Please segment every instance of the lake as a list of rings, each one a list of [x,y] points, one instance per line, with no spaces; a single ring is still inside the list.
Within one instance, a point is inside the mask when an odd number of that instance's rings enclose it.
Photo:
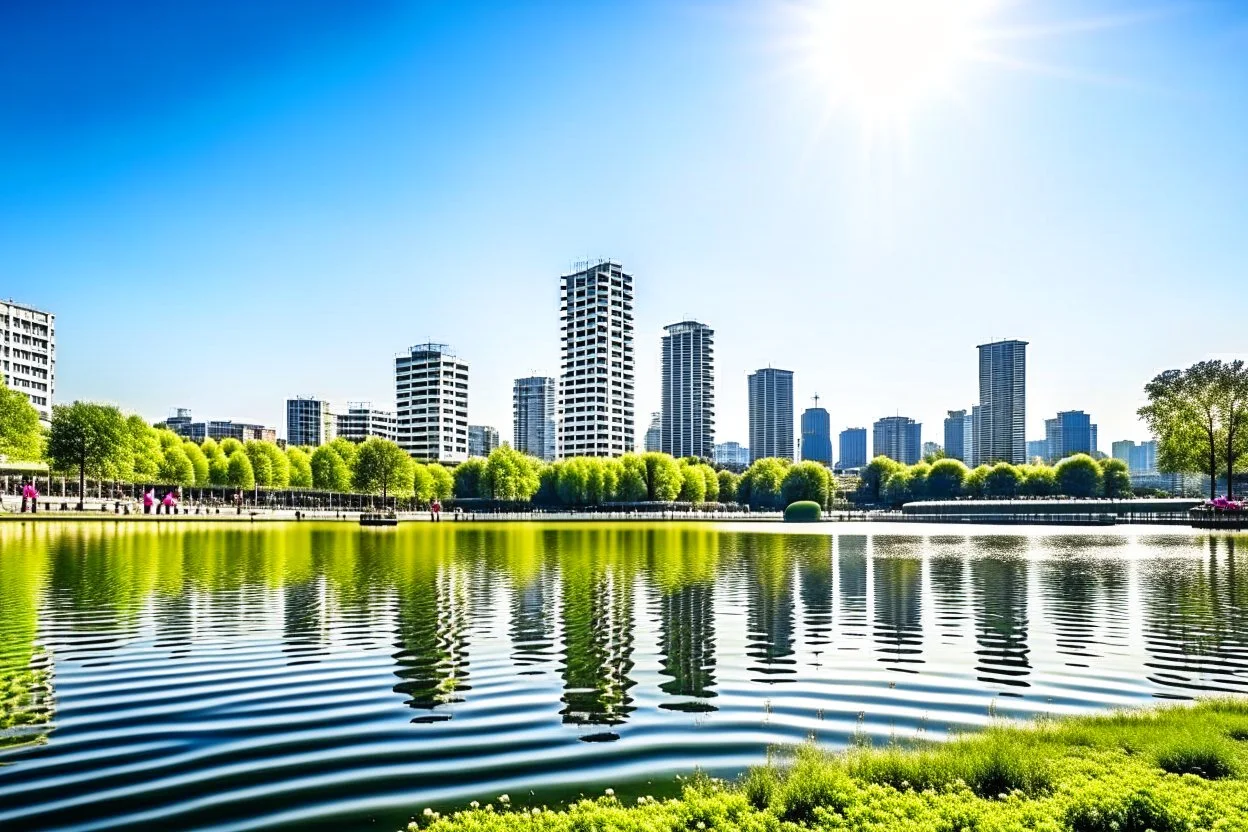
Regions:
[[[613,787],[622,795],[672,793],[675,776],[700,769],[728,777],[766,759],[769,747],[813,741],[838,748],[855,736],[940,738],[1002,718],[1083,713],[1157,701],[1244,692],[1248,681],[1248,538],[1155,527],[1088,530],[854,524],[408,524],[396,529],[364,529],[344,524],[0,523],[0,688],[11,727],[0,733],[0,829],[397,829],[426,806],[448,808],[509,793],[514,803],[551,803]]]

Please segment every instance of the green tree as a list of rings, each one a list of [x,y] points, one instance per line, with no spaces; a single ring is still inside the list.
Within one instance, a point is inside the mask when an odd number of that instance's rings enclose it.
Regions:
[[[372,436],[359,446],[352,475],[352,484],[358,492],[371,494],[380,492],[384,500],[391,491],[398,494],[412,493],[414,489],[412,459],[405,451],[392,441]]]
[[[647,452],[641,456],[645,464],[646,500],[653,502],[670,502],[677,499],[683,480],[678,463],[669,455],[658,452]]]
[[[195,478],[194,466],[187,454],[180,445],[166,447],[158,474],[159,481],[163,484],[183,486],[189,486],[194,484]]]
[[[180,447],[183,441],[182,437],[167,428],[153,429],[154,433],[157,438],[161,448],[162,452],[171,448]]]
[[[732,471],[724,469],[718,472],[717,476],[719,483],[719,501],[723,503],[737,503],[740,477]]]
[[[29,461],[37,460],[42,456],[44,439],[38,413],[25,394],[7,387],[3,373],[0,373],[0,455],[12,460]]]
[[[890,473],[882,489],[882,499],[885,504],[895,508],[913,500],[914,496],[912,487],[913,481],[911,470],[904,466],[900,466]]]
[[[337,437],[329,443],[329,447],[333,448],[342,460],[349,468],[353,469],[361,446],[348,440],[343,437]]]
[[[1015,466],[1006,462],[997,462],[987,474],[984,481],[984,492],[987,497],[997,499],[1017,497],[1020,493],[1023,482],[1023,473]]]
[[[194,485],[205,485],[209,483],[210,477],[210,463],[200,446],[186,439],[181,446],[183,451],[192,465]]]
[[[489,493],[489,485],[486,479],[487,460],[482,457],[472,457],[454,468],[454,493],[457,498],[466,499],[492,497]]]
[[[149,482],[158,478],[164,454],[158,431],[137,415],[130,415],[125,422],[127,445],[126,461],[118,478],[139,482]]]
[[[232,437],[227,437],[220,442],[219,448],[221,452],[227,459],[233,456],[235,451],[240,450],[244,447],[242,442]]]
[[[129,457],[125,419],[115,406],[76,401],[72,405],[54,405],[46,450],[52,469],[64,471],[77,469],[79,474],[79,497],[78,508],[82,510],[86,476],[102,478],[128,467]]]
[[[216,486],[224,486],[230,484],[229,464],[229,459],[222,454],[218,454],[211,459],[209,466],[209,484]]]
[[[351,487],[351,472],[349,467],[342,459],[335,448],[330,445],[324,445],[315,449],[311,457],[313,488],[336,492],[348,492]]]
[[[783,499],[781,487],[788,468],[791,463],[788,459],[774,458],[762,458],[754,462],[743,475],[740,490],[741,501],[750,505],[765,508],[782,508]]]
[[[831,482],[831,477],[826,467],[814,461],[803,461],[790,466],[785,472],[781,487],[782,502],[786,505],[799,501],[813,501],[823,508],[828,507]]]
[[[617,499],[621,502],[638,502],[645,501],[648,495],[647,476],[647,468],[645,460],[639,454],[626,454],[620,458],[621,468],[620,480],[617,486]]]
[[[1049,465],[1028,465],[1022,467],[1023,480],[1021,493],[1027,496],[1038,497],[1045,497],[1055,495],[1058,489],[1055,470]]]
[[[1228,496],[1232,494],[1233,475],[1248,457],[1248,369],[1241,360],[1225,362],[1215,360],[1200,362],[1184,370],[1169,370],[1158,375],[1144,387],[1149,402],[1137,412],[1158,438],[1158,467],[1163,471],[1176,473],[1195,472],[1210,476],[1210,497],[1217,496],[1216,482],[1220,473],[1227,476]]]
[[[227,484],[245,490],[251,490],[257,486],[251,459],[241,447],[228,456],[227,479]]]
[[[210,462],[217,456],[222,454],[219,444],[210,437],[204,440],[200,445],[201,450],[205,456]]]
[[[289,487],[297,489],[308,489],[313,487],[312,473],[309,455],[303,450],[297,447],[288,447],[286,451],[289,467]]]
[[[928,479],[931,469],[931,464],[922,461],[909,467],[911,499],[916,501],[926,499],[928,487]]]
[[[1086,498],[1098,496],[1102,490],[1102,475],[1101,468],[1093,458],[1086,454],[1077,454],[1060,461],[1055,467],[1055,472],[1059,493],[1069,497]]]
[[[971,470],[963,484],[963,491],[965,495],[977,499],[981,499],[985,496],[986,488],[986,482],[988,475],[991,471],[991,467],[986,465],[979,465],[975,469]]]
[[[1112,498],[1120,498],[1133,496],[1130,474],[1128,467],[1122,460],[1110,458],[1100,461],[1102,477],[1102,492],[1105,497]]]
[[[440,501],[452,498],[454,491],[454,480],[450,472],[442,464],[434,462],[426,466],[431,477],[434,496]]]
[[[705,502],[706,492],[706,481],[697,463],[690,464],[687,460],[680,460],[679,467],[681,478],[681,486],[678,497],[679,501],[697,504]]]
[[[709,464],[703,462],[698,464],[697,469],[701,471],[705,484],[705,491],[704,498],[706,502],[714,503],[719,501],[719,481],[715,471]]]
[[[413,462],[411,466],[412,478],[411,496],[419,503],[431,503],[435,496],[434,479],[427,466],[419,463]]]
[[[929,499],[940,500],[953,499],[961,495],[964,483],[970,472],[966,465],[960,460],[949,458],[941,458],[932,463],[926,482],[926,494]]]
[[[261,441],[260,446],[261,452],[268,457],[270,465],[270,488],[288,488],[290,483],[290,465],[289,458],[284,451],[273,442]]]
[[[273,471],[272,462],[265,447],[265,443],[258,440],[250,440],[244,444],[243,449],[250,460],[256,484],[261,487],[270,487],[273,482]]]
[[[532,499],[540,484],[540,460],[509,447],[503,446],[493,450],[484,464],[484,468],[481,478],[482,487],[488,490],[489,496],[495,499],[511,501],[527,501]]]
[[[859,492],[863,501],[869,504],[879,504],[884,502],[883,493],[883,486],[890,475],[903,467],[900,463],[888,457],[880,455],[872,459],[862,470]]]

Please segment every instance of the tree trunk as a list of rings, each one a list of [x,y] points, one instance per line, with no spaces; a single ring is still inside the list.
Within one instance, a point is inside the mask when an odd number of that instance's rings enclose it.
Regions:
[[[1236,431],[1234,418],[1232,412],[1232,417],[1229,421],[1227,431],[1227,458],[1226,462],[1227,466],[1227,496],[1228,500],[1233,499],[1233,476],[1235,457],[1234,452]]]
[[[84,457],[80,461],[80,469],[78,502],[77,509],[81,511],[85,510],[85,467],[86,461]]]

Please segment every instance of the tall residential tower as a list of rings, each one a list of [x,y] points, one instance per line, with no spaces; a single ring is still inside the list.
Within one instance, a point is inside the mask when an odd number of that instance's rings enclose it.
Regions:
[[[1007,340],[979,345],[979,410],[973,430],[976,447],[975,464],[991,464],[1002,461],[1022,465],[1027,459],[1025,432],[1026,400],[1026,341]]]
[[[793,372],[772,368],[764,368],[749,376],[749,447],[752,461],[762,458],[775,457],[793,459],[794,453]]]
[[[533,376],[515,380],[513,390],[513,447],[520,452],[548,461],[555,460],[556,438],[555,407],[556,403],[555,379],[548,377]]]
[[[703,324],[692,320],[666,326],[662,342],[661,419],[661,451],[676,457],[713,458],[715,425],[714,414],[713,329]]]
[[[26,395],[37,412],[41,421],[50,422],[55,390],[56,357],[55,338],[55,316],[51,313],[8,300],[0,302],[0,335],[3,341],[3,376],[7,386]]]
[[[397,419],[397,443],[415,459],[443,462],[464,462],[468,457],[468,364],[455,356],[445,344],[427,343],[414,346],[395,358]]]

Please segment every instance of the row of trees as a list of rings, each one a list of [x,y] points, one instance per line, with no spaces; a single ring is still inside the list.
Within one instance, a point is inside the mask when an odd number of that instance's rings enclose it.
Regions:
[[[949,458],[907,466],[886,457],[876,457],[864,468],[858,497],[861,503],[896,506],[912,501],[954,499],[962,497],[994,499],[1059,496],[1078,498],[1102,497],[1121,498],[1133,496],[1127,465],[1118,459],[1096,460],[1085,454],[1078,454],[1062,460],[1055,465],[1014,465],[1004,462],[970,469],[961,461]]]

